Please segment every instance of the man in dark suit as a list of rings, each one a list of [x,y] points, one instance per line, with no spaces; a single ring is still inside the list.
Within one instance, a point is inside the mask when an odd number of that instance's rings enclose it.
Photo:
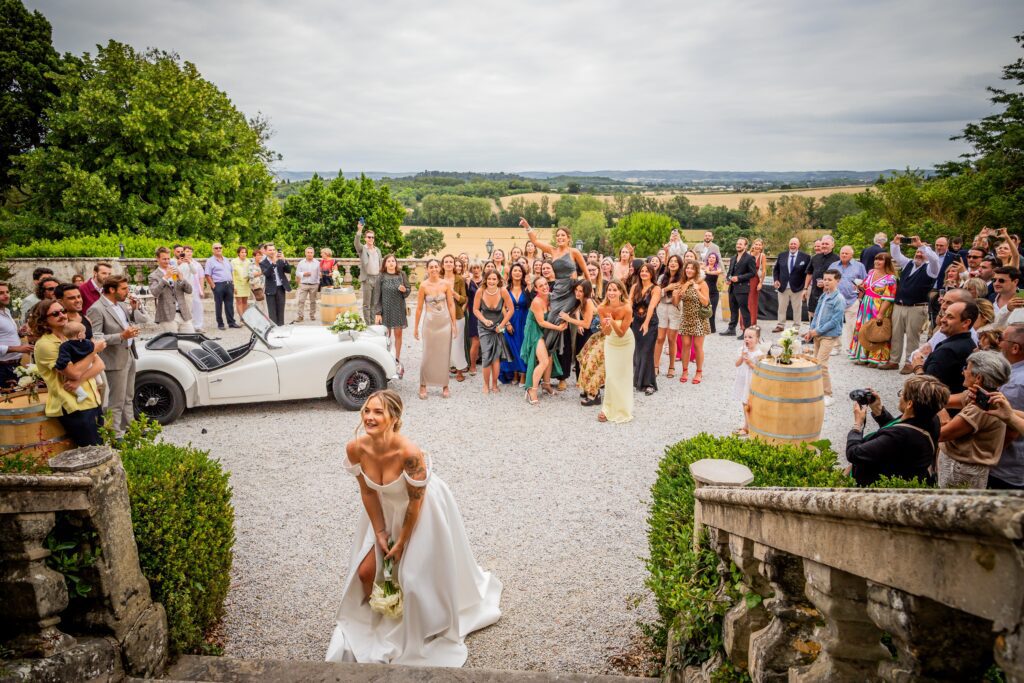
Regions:
[[[730,321],[727,330],[718,333],[723,336],[737,335],[738,316],[742,314],[744,329],[752,323],[748,305],[749,281],[758,274],[755,260],[747,251],[747,238],[739,237],[736,244],[736,255],[731,261],[726,277],[729,284]],[[742,331],[737,337],[742,339]]]
[[[887,241],[887,236],[883,231],[875,234],[873,240],[873,244],[867,247],[861,252],[860,259],[866,270],[870,272],[874,267],[874,260],[879,253],[885,253],[884,247]]]
[[[260,267],[265,277],[265,295],[269,317],[276,325],[280,326],[284,324],[284,314],[286,294],[291,290],[288,275],[292,268],[277,250],[274,244],[268,243],[264,249],[265,258],[260,262]]]
[[[773,332],[778,333],[783,331],[787,317],[787,309],[792,305],[794,326],[799,327],[802,321],[802,292],[804,288],[807,268],[810,263],[810,255],[800,250],[800,240],[794,236],[789,242],[789,251],[779,255],[773,269],[773,277],[778,296],[778,309],[777,324]]]

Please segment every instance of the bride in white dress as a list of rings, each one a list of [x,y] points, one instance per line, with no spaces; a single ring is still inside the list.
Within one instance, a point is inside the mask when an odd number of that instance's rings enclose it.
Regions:
[[[325,660],[461,667],[468,655],[464,639],[468,633],[495,623],[500,616],[501,581],[478,566],[471,551],[458,507],[447,485],[431,469],[429,459],[408,439],[399,433],[403,404],[397,393],[387,389],[370,395],[361,411],[364,434],[347,443],[344,467],[358,482],[364,510],[358,523],[336,624]],[[382,559],[393,558],[404,602],[403,615],[397,620],[373,611],[368,603],[374,582],[382,581]]]

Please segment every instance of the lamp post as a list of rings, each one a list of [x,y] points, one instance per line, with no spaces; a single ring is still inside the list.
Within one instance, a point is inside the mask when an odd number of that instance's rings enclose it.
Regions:
[[[123,242],[123,241],[119,243],[120,257],[122,261],[125,257],[125,246]]]
[[[577,250],[582,252],[584,244],[583,240],[578,238],[575,242],[575,246]]]
[[[488,259],[490,259],[492,252],[494,248],[494,244],[492,240],[488,239],[485,245],[487,251]]]

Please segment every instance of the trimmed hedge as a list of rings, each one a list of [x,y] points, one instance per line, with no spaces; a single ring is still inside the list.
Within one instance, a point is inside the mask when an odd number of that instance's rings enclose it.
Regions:
[[[693,513],[695,484],[688,467],[693,462],[706,458],[730,460],[748,466],[755,476],[751,486],[822,487],[850,487],[854,481],[835,468],[838,459],[827,441],[797,446],[773,446],[760,441],[702,434],[668,447],[660,464],[657,479],[652,488],[652,501],[648,523],[649,558],[647,586],[653,591],[660,619],[645,629],[658,647],[666,647],[668,629],[674,626],[676,649],[672,656],[673,665],[679,667],[703,663],[722,648],[722,617],[732,604],[716,595],[719,586],[718,559],[709,549],[693,550]],[[729,590],[734,601],[739,595],[737,591]]]
[[[112,232],[96,236],[81,236],[65,238],[57,241],[41,240],[19,245],[6,245],[4,252],[5,258],[68,258],[81,257],[118,258],[120,254],[119,245],[123,242],[125,246],[125,257],[130,258],[153,258],[157,248],[163,246],[168,247],[177,242],[193,245],[195,258],[207,258],[212,254],[211,242],[189,238],[158,238],[126,233],[119,235]]]
[[[217,460],[211,459],[207,451],[156,440],[160,426],[144,419],[134,422],[119,447],[127,476],[133,524],[142,569],[153,591],[153,599],[162,603],[167,611],[171,651],[177,653],[204,652],[205,633],[223,617],[225,600],[229,589],[234,539],[234,517],[228,475]]]

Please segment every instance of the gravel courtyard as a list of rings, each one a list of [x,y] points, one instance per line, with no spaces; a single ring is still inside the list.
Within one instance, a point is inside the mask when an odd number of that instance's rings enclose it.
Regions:
[[[647,505],[659,458],[667,445],[702,431],[727,435],[740,424],[739,406],[730,399],[740,341],[716,336],[708,337],[705,379],[699,387],[660,377],[660,391],[650,398],[637,394],[633,422],[622,425],[597,423],[597,408],[581,408],[573,388],[530,407],[519,390],[505,387],[500,395],[482,396],[480,375],[452,385],[452,397],[444,401],[433,388],[427,401],[418,400],[419,347],[409,329],[402,355],[407,377],[393,384],[407,403],[403,431],[433,457],[434,471],[448,483],[459,503],[478,562],[504,582],[501,621],[469,637],[469,667],[599,673],[609,671],[609,657],[628,649],[637,621],[653,618],[653,604],[643,584]],[[225,626],[228,656],[320,660],[328,644],[361,504],[356,483],[340,467],[344,443],[352,436],[359,416],[340,409],[332,399],[192,410],[163,431],[166,439],[207,449],[231,471],[236,517],[237,544]],[[888,405],[894,405],[901,377],[857,366],[840,356],[832,358],[836,404],[827,410],[823,435],[841,450],[853,418],[847,393],[855,387],[874,386]],[[219,333],[227,343],[242,339],[237,329]]]

